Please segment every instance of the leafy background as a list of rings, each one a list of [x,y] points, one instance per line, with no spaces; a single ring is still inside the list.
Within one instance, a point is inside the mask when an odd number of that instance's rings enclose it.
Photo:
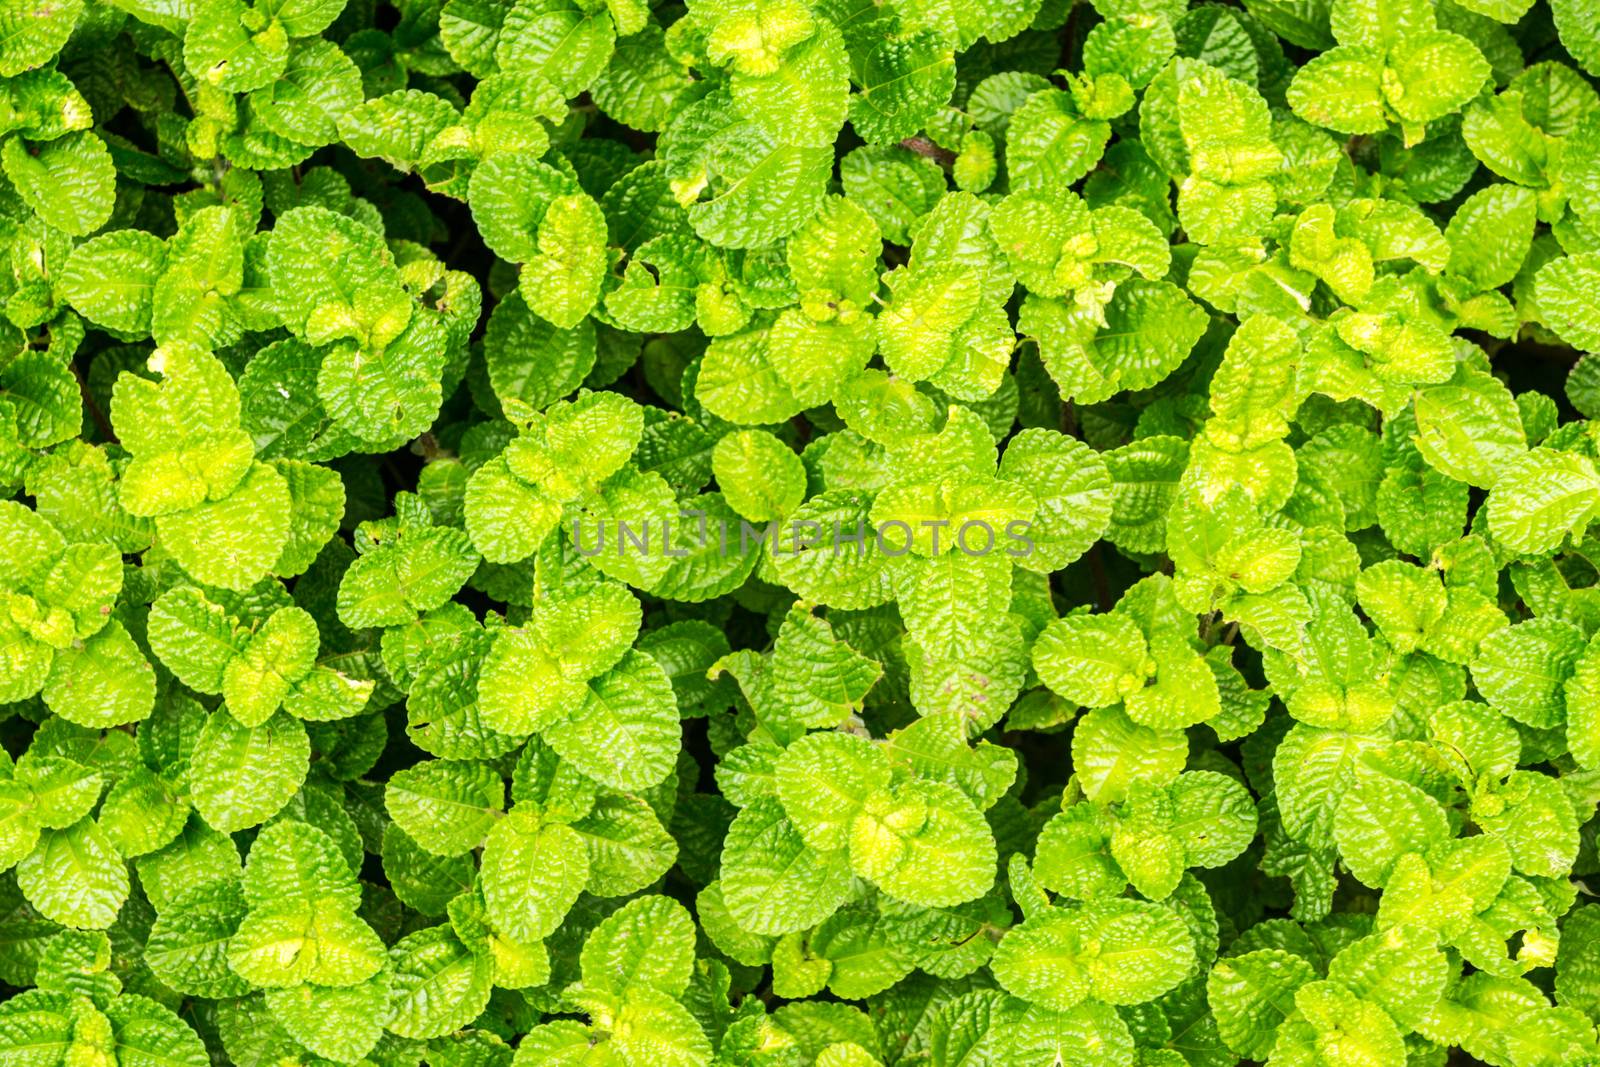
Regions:
[[[7,246],[0,369],[0,1060],[20,1064],[1014,1065],[1586,1065],[1600,1061],[1600,854],[1600,573],[1590,525],[1600,505],[1600,219],[1600,12],[1590,0],[1248,0],[1241,6],[1176,1],[542,0],[0,0],[0,216]],[[741,542],[740,520],[916,531],[843,554]],[[572,533],[677,520],[673,554],[579,553]],[[1028,551],[963,552],[953,533],[1026,529]]]

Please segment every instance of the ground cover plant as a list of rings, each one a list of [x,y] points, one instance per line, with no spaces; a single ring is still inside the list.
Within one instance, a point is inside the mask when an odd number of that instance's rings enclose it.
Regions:
[[[1314,1067],[1600,1064],[1600,422],[1600,211],[1600,8],[1591,0],[874,0],[0,0],[0,1062],[9,1067],[335,1064],[638,1067]]]

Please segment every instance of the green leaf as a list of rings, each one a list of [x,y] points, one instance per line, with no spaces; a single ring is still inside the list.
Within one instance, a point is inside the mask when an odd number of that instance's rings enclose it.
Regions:
[[[274,574],[284,577],[293,577],[304,573],[335,534],[344,515],[347,500],[343,482],[338,473],[322,466],[290,459],[277,459],[271,464],[285,480],[289,489],[291,505],[289,537],[273,569]]]
[[[268,989],[265,993],[266,1003],[275,1020],[299,1043],[317,1054],[339,1062],[351,1062],[371,1052],[381,1037],[389,1006],[390,976],[386,971],[379,971],[373,977],[352,986],[330,987],[308,983],[293,987]]]
[[[815,32],[816,23],[805,6],[776,1],[772,2],[738,3],[711,9],[718,16],[714,25],[709,28],[706,45],[708,58],[717,65],[731,64],[736,71],[753,74],[773,69],[782,53]]]
[[[973,803],[956,788],[936,782],[918,781],[870,798],[861,816],[851,823],[849,838],[850,868],[878,884],[887,894],[909,903],[932,907],[963,903],[981,896],[993,883],[997,858],[992,832]]]
[[[479,681],[479,695],[488,725],[505,733],[524,734],[550,727],[582,705],[591,680],[624,658],[639,628],[640,604],[623,586],[606,583],[573,598],[548,602],[530,617],[527,628],[502,630],[496,635]]]
[[[1070,95],[1059,90],[1049,89],[1032,94],[1012,115],[1008,130],[1007,165],[1013,187],[1020,191],[1036,191],[1047,194],[1066,192],[1069,185],[1085,175],[1098,161],[1110,134],[1109,126],[1104,120],[1086,118],[1078,113]]]
[[[1535,772],[1517,771],[1509,775],[1505,788],[1494,800],[1481,803],[1480,819],[1487,830],[1500,836],[1505,842],[1515,869],[1529,875],[1554,877],[1571,868],[1578,852],[1577,823],[1569,800],[1554,780]]]
[[[1396,927],[1381,934],[1371,934],[1344,947],[1329,964],[1329,978],[1339,982],[1363,999],[1374,1002],[1401,1026],[1414,1027],[1437,1005],[1450,978],[1451,964],[1439,949],[1431,932],[1416,927]]]
[[[849,118],[856,132],[870,144],[891,144],[916,134],[950,98],[955,87],[956,70],[949,44],[938,32],[925,30],[877,41],[857,62],[854,78],[861,90],[849,98]]]
[[[1154,681],[1126,697],[1125,708],[1128,717],[1136,723],[1158,729],[1178,729],[1212,717],[1220,711],[1220,698],[1216,695],[1216,680],[1209,667],[1184,641],[1163,635],[1150,647],[1156,666]]]
[[[101,775],[84,765],[61,756],[39,756],[31,752],[24,755],[13,772],[17,780],[26,785],[31,794],[32,819],[44,828],[65,829],[76,823],[91,811],[99,801],[105,784]]]
[[[246,636],[224,608],[208,599],[203,592],[192,586],[178,586],[162,594],[151,607],[147,633],[151,647],[166,668],[185,684],[203,693],[222,693],[225,670],[231,661],[243,651]]]
[[[670,681],[655,660],[636,650],[629,650],[616,665],[588,681],[581,704],[572,715],[541,730],[548,743],[586,774],[612,789],[641,790],[657,784],[671,772],[680,743],[681,728]]]
[[[445,924],[410,933],[390,948],[390,961],[394,970],[389,1004],[392,1015],[385,1028],[400,1037],[416,1039],[439,1037],[465,1027],[481,1012],[490,998],[495,966],[489,953],[472,953]]]
[[[972,391],[971,400],[991,394],[1005,365],[1004,333],[997,307],[985,299],[984,278],[953,264],[933,268],[896,270],[884,278],[893,296],[879,318],[880,350],[892,372],[914,381],[947,382],[952,376],[971,379],[970,385],[957,384],[957,392]]]
[[[158,852],[139,858],[136,862],[142,888],[157,907],[168,907],[172,901],[198,886],[220,880],[237,881],[241,866],[238,848],[229,837],[211,828],[197,815],[192,815],[178,837]]]
[[[1573,666],[1571,675],[1564,688],[1567,745],[1573,757],[1581,767],[1591,768],[1600,762],[1600,690],[1596,690],[1600,682],[1600,652],[1591,653],[1587,644]]]
[[[1551,6],[1561,41],[1584,69],[1592,73],[1600,64],[1600,36],[1595,33],[1587,5],[1578,0],[1559,0]]]
[[[1429,846],[1448,839],[1451,830],[1444,810],[1434,798],[1409,783],[1376,773],[1358,773],[1350,787],[1341,794],[1333,821],[1333,836],[1344,862],[1359,881],[1373,888],[1383,887],[1401,855],[1425,852]]]
[[[597,204],[586,196],[576,194],[555,198],[538,225],[538,252],[524,263],[520,283],[530,308],[559,327],[568,328],[580,322],[595,305],[606,264],[605,237],[605,220]]]
[[[247,903],[251,911],[297,902],[326,902],[338,909],[353,910],[360,899],[354,876],[332,837],[312,824],[295,820],[284,820],[273,824],[258,834],[246,866],[243,885]]]
[[[1561,1001],[1587,1011],[1594,1005],[1596,995],[1600,988],[1596,983],[1595,941],[1592,936],[1600,917],[1600,910],[1587,904],[1572,910],[1566,921],[1566,937],[1563,941],[1556,962],[1556,992]]]
[[[313,669],[320,642],[316,623],[308,613],[299,608],[283,608],[275,612],[249,637],[240,653],[230,660],[223,672],[222,688],[226,709],[243,725],[256,726],[270,718],[293,687]]]
[[[1181,731],[1156,729],[1134,723],[1120,707],[1093,710],[1079,718],[1074,731],[1072,745],[1074,763],[1085,791],[1091,799],[1109,801],[1122,800],[1132,782],[1141,781],[1163,784],[1178,777],[1187,756],[1187,741]]]
[[[1034,863],[1034,871],[1040,884],[1069,898],[1082,899],[1117,895],[1127,886],[1127,879],[1110,853],[1110,842],[1114,821],[1107,812],[1095,805],[1084,803],[1065,808],[1046,823],[1039,836]]]
[[[1549,326],[1570,343],[1585,350],[1600,348],[1600,321],[1595,310],[1594,295],[1600,291],[1600,253],[1586,252],[1551,260],[1540,268],[1535,276],[1534,291],[1538,304]]]
[[[1313,967],[1302,957],[1280,949],[1267,947],[1219,961],[1207,976],[1207,997],[1221,1035],[1228,1047],[1241,1056],[1262,1059],[1270,1053],[1284,1020],[1295,1012],[1294,993],[1317,977]]]
[[[309,323],[316,312],[329,317],[337,310],[352,311],[358,292],[396,280],[392,258],[384,246],[381,235],[354,218],[315,204],[288,209],[276,222],[266,253],[266,271],[276,303],[287,327],[297,336],[310,340]]]
[[[612,52],[616,34],[611,20],[604,12],[584,9],[563,0],[520,0],[506,13],[498,35],[496,58],[501,71],[525,71],[541,74],[567,97],[577,95],[587,88],[604,67]]]
[[[248,910],[238,882],[224,879],[196,885],[183,892],[172,906],[162,908],[152,928],[143,957],[156,977],[171,989],[192,996],[222,998],[247,995],[251,985],[231,971],[227,963],[227,945]]]
[[[713,94],[680,114],[667,131],[668,147],[664,156],[679,202],[685,205],[694,231],[712,244],[729,248],[759,248],[788,235],[816,211],[821,203],[833,155],[825,149],[784,143],[753,122],[740,120],[725,99]]]
[[[1464,278],[1479,289],[1491,289],[1505,284],[1515,277],[1530,248],[1536,217],[1537,201],[1530,191],[1504,183],[1481,190],[1466,201],[1450,220],[1447,235],[1451,245],[1449,272]]]
[[[1423,388],[1416,395],[1417,447],[1431,466],[1448,476],[1481,488],[1493,488],[1505,471],[1520,459],[1527,446],[1522,421],[1510,392],[1494,377],[1461,367],[1450,384]]]
[[[205,82],[237,92],[249,91],[269,83],[283,72],[287,55],[287,28],[281,25],[267,28],[257,36],[244,23],[247,10],[241,0],[206,0],[197,7],[184,35],[184,58],[186,66]]]
[[[1355,734],[1309,727],[1302,724],[1295,726],[1279,745],[1272,761],[1279,809],[1285,830],[1299,840],[1328,841],[1336,808],[1332,801],[1349,788],[1354,779],[1356,759],[1374,743]]]
[[[695,397],[712,415],[745,425],[779,423],[799,413],[803,406],[777,371],[770,354],[770,330],[752,330],[715,340],[708,349],[695,384]]]
[[[788,52],[775,70],[757,74],[735,70],[729,84],[733,100],[741,115],[778,141],[798,146],[831,145],[844,122],[849,94],[849,64],[843,39],[830,22],[818,22],[816,32]],[[864,91],[854,100],[871,100],[871,72],[863,74]]]
[[[385,793],[385,806],[398,825],[428,851],[445,856],[461,854],[479,845],[498,820],[497,816],[503,810],[505,786],[500,776],[482,763],[426,761],[391,775]]]
[[[667,125],[695,84],[688,72],[673,59],[666,49],[664,34],[658,26],[652,24],[619,41],[607,67],[591,87],[591,95],[606,114],[624,124],[640,130],[659,131]]]
[[[155,673],[124,626],[114,620],[98,633],[56,654],[44,683],[43,696],[47,706],[70,723],[97,728],[108,728],[147,718],[155,704]]]
[[[842,848],[849,842],[853,824],[877,795],[888,788],[892,774],[889,762],[872,742],[847,734],[822,732],[803,736],[782,753],[773,771],[777,796],[787,816],[809,846],[823,852]]]
[[[1481,89],[1489,73],[1488,63],[1473,43],[1459,35],[1443,31],[1433,31],[1406,35],[1391,46],[1387,61],[1388,73],[1396,84],[1385,84],[1385,94],[1388,102],[1403,123],[1416,124],[1431,122],[1457,110]]]
[[[280,558],[289,540],[292,502],[285,478],[270,466],[259,462],[251,464],[244,478],[230,494],[183,511],[158,516],[157,537],[188,574],[201,583],[241,592],[266,575]]]
[[[670,997],[680,997],[689,985],[695,957],[695,926],[683,906],[663,896],[645,896],[632,900],[606,918],[585,940],[580,960],[586,989],[626,997],[632,990],[653,989]]]
[[[933,161],[896,145],[861,146],[847,154],[840,165],[841,179],[847,198],[874,217],[886,240],[908,243],[907,230],[911,223],[928,210],[948,187],[944,173]]]
[[[1038,341],[1046,369],[1064,394],[1082,403],[1093,403],[1107,398],[1120,390],[1150,388],[1174,372],[1205,330],[1206,314],[1177,288],[1165,282],[1146,282],[1135,279],[1119,285],[1103,312],[1103,323],[1093,311],[1031,296],[1024,303],[1018,328]]]
[[[1187,865],[1211,868],[1226,865],[1246,849],[1255,836],[1257,827],[1256,805],[1247,790],[1232,778],[1214,771],[1195,770],[1184,773],[1167,789],[1173,803],[1171,830],[1182,843]]]
[[[436,318],[414,312],[393,340],[374,338],[363,344],[359,338],[338,342],[324,360],[317,382],[318,395],[329,415],[351,433],[370,441],[405,439],[423,431],[437,414],[441,398],[440,376],[448,356],[446,331]],[[380,317],[374,328],[393,328],[406,306],[400,293],[369,290],[357,292],[353,311],[358,320],[373,316],[394,317],[387,323]]]
[[[153,772],[141,767],[116,782],[107,794],[98,821],[121,855],[132,857],[148,854],[165,846],[181,832],[189,814],[189,803]]]
[[[1031,918],[1008,933],[998,946],[992,964],[997,979],[1008,992],[1053,1011],[1069,1011],[1089,996],[1113,1004],[1138,1004],[1155,998],[1178,982],[1195,962],[1193,942],[1180,920],[1171,912],[1143,901],[1107,900],[1089,903],[1074,911],[1051,910]]]
[[[589,876],[586,891],[597,896],[612,897],[632,894],[654,883],[671,868],[678,856],[678,845],[646,802],[634,796],[613,795],[599,798],[591,810],[570,824],[583,840],[589,856]]]
[[[18,446],[44,448],[67,440],[80,430],[83,417],[80,393],[74,396],[71,371],[59,361],[53,353],[33,350],[19,353],[0,372],[0,388],[5,392],[0,398],[7,408],[6,429],[12,431],[10,412],[15,413],[14,431],[6,434],[16,442],[9,447],[13,450]],[[8,469],[13,469],[21,457],[14,454],[6,459]],[[16,469],[8,478],[15,480],[22,473]]]
[[[23,201],[49,225],[73,236],[88,235],[106,223],[111,216],[115,195],[115,169],[106,146],[97,134],[87,130],[70,133],[58,139],[31,144],[18,137],[9,137],[0,148],[0,164]]]
[[[1113,704],[1136,693],[1156,670],[1156,662],[1150,659],[1144,635],[1129,616],[1118,614],[1093,615],[1076,614],[1052,621],[1039,636],[1033,649],[1033,665],[1044,683],[1067,699],[1094,708]]]
[[[457,121],[457,111],[449,102],[434,94],[418,90],[399,90],[357,103],[336,118],[340,134],[358,155],[383,159],[396,168],[409,169],[419,165],[437,137]]]
[[[1447,842],[1434,847],[1427,855],[1410,854],[1400,857],[1386,886],[1379,921],[1380,929],[1408,923],[1436,928],[1449,924],[1454,916],[1470,916],[1488,906],[1504,884],[1510,870],[1510,855],[1504,843],[1493,835]]]
[[[496,823],[485,840],[480,878],[490,921],[509,936],[520,941],[538,941],[554,932],[584,887],[589,877],[588,857],[581,837],[571,828],[558,824],[540,824],[535,817],[516,811]]]
[[[404,906],[425,915],[436,916],[447,914],[451,901],[472,885],[475,871],[473,860],[465,855],[443,858],[424,850],[396,824],[391,823],[383,830],[382,857],[384,874],[398,901]]]
[[[360,73],[356,65],[338,46],[323,40],[296,41],[291,46],[285,70],[276,81],[250,94],[251,114],[277,136],[309,146],[327,144],[337,139],[340,119],[362,103]]]
[[[837,638],[829,622],[814,616],[804,605],[797,604],[785,619],[775,642],[771,664],[771,683],[777,706],[768,717],[774,726],[829,727],[840,724],[861,705],[883,672],[880,665]]]
[[[282,809],[303,783],[309,762],[310,745],[304,725],[282,712],[256,727],[245,727],[224,710],[212,713],[196,741],[190,763],[190,788],[195,807],[210,826],[227,833],[258,825]]]
[[[764,522],[781,517],[797,508],[805,494],[805,472],[799,458],[775,437],[763,431],[740,431],[719,439],[713,453],[712,462],[717,481],[729,503],[740,516],[753,522]]]
[[[1487,503],[1489,529],[1495,540],[1514,552],[1541,553],[1554,550],[1569,533],[1580,531],[1600,508],[1600,482],[1592,462],[1580,455],[1556,452],[1546,448],[1534,448],[1507,465]]]
[[[608,477],[620,470],[639,445],[644,429],[642,409],[614,393],[594,393],[552,408],[547,416],[535,417],[524,434],[508,446],[505,455],[511,473],[530,484],[544,488],[554,499],[568,502],[584,490],[597,491]]]
[[[342,622],[354,628],[403,624],[412,621],[418,613],[439,607],[461,588],[478,563],[469,539],[464,532],[444,526],[410,530],[397,539],[378,544],[351,563],[338,589],[338,613]]]
[[[270,988],[294,987],[306,982],[332,986],[351,986],[370,978],[384,967],[383,947],[376,934],[354,913],[359,897],[354,877],[330,836],[309,824],[285,819],[263,830],[252,847],[243,882],[248,911],[228,946],[228,964],[235,973],[255,985]]]
[[[63,295],[78,311],[105,328],[121,333],[144,334],[149,332],[153,302],[153,291],[166,266],[166,247],[155,235],[138,230],[118,230],[95,237],[75,249],[60,282]]]
[[[560,521],[562,514],[560,505],[538,489],[512,475],[503,457],[496,457],[475,471],[468,481],[464,503],[467,528],[472,544],[492,563],[516,562],[534,554],[539,546]]]
[[[1383,93],[1383,56],[1380,49],[1345,45],[1316,56],[1297,73],[1289,91],[1289,104],[1300,117],[1313,124],[1346,133],[1377,133],[1388,126]]]
[[[68,828],[43,831],[35,850],[17,865],[17,884],[31,905],[44,917],[67,926],[90,929],[105,929],[115,921],[131,890],[126,863],[108,836],[92,818],[86,817]]]
[[[4,45],[0,50],[0,75],[10,78],[46,63],[61,49],[71,34],[83,11],[82,0],[68,0],[64,3],[44,2],[37,0],[9,0],[0,14],[0,24],[5,24]]]
[[[1150,900],[1163,901],[1172,896],[1182,878],[1185,858],[1182,842],[1171,831],[1172,814],[1170,800],[1163,793],[1140,789],[1131,793],[1124,807],[1123,816],[1113,829],[1110,839],[1110,854],[1133,887]]]
[[[507,295],[492,312],[484,336],[484,348],[490,382],[501,403],[516,399],[535,409],[543,408],[576,389],[596,362],[596,343],[593,325],[586,322],[570,330],[560,330],[532,312],[518,290]]]
[[[808,928],[825,919],[844,902],[850,887],[850,864],[844,849],[823,853],[809,847],[776,798],[761,798],[743,809],[733,821],[723,845],[722,894],[732,918],[741,927],[752,932],[775,935]]]
[[[1474,686],[1493,707],[1512,718],[1533,726],[1547,728],[1560,724],[1565,708],[1563,690],[1585,648],[1583,635],[1575,626],[1552,619],[1536,619],[1501,629],[1485,637],[1471,666]]]

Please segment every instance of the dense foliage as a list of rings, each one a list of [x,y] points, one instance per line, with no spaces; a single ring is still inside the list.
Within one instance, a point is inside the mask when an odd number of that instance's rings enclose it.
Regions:
[[[781,0],[25,0],[0,4],[0,881],[0,1061],[11,1067],[353,1064],[459,1067],[1098,1067],[1594,1065],[1600,1057],[1600,871],[1600,353],[1600,238],[1600,5],[1581,0]]]

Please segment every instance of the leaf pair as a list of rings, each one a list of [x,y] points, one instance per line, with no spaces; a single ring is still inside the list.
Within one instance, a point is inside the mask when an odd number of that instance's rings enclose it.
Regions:
[[[803,736],[786,749],[773,770],[776,800],[758,799],[739,814],[725,844],[723,891],[732,915],[741,926],[758,933],[782,933],[815,925],[841,905],[851,872],[872,881],[893,897],[926,907],[956,904],[979,897],[992,882],[995,854],[993,839],[977,808],[960,790],[945,783],[896,775],[887,757],[871,742],[849,734],[820,733]]]
[[[227,710],[242,726],[255,727],[269,720],[280,707],[303,721],[333,721],[361,714],[374,690],[374,681],[354,678],[318,662],[322,642],[314,618],[297,606],[283,606],[269,612],[254,612],[249,625],[194,587],[184,585],[164,593],[152,607],[149,625],[150,646],[180,681],[201,693],[222,693]]]
[[[6,609],[0,620],[0,633],[5,639],[6,654],[0,664],[0,697],[11,702],[42,693],[47,706],[65,719],[85,726],[106,727],[136,721],[149,715],[155,698],[155,676],[124,625],[111,617],[123,584],[121,556],[112,546],[98,542],[71,544],[48,520],[12,501],[0,508],[6,574],[0,594]]]

